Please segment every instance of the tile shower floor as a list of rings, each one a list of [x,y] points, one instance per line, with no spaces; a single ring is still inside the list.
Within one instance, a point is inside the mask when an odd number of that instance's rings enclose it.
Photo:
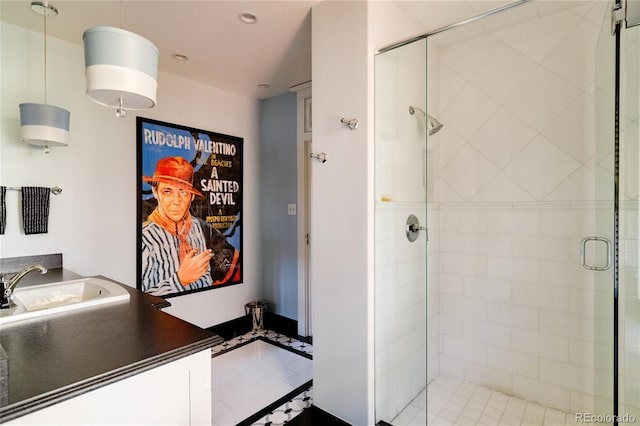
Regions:
[[[411,403],[392,420],[391,424],[394,426],[423,426],[427,424],[427,391],[425,388]]]
[[[252,332],[223,343],[212,348],[212,426],[225,426],[241,424],[270,425],[282,425],[310,406],[312,402],[312,391],[309,384],[312,377],[312,361],[308,358],[312,353],[312,346],[303,342],[267,330],[256,332]]]
[[[427,415],[429,425],[440,426],[451,425],[468,426],[472,425],[495,426],[503,425],[507,426],[524,425],[548,425],[559,426],[585,424],[577,421],[574,414],[567,413],[516,397],[478,385],[458,379],[444,376],[438,376],[427,387],[428,402]],[[392,423],[397,426],[402,423]]]

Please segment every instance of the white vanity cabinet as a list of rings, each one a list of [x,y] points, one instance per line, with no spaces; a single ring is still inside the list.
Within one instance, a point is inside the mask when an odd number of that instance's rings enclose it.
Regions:
[[[209,348],[199,352],[109,384],[73,398],[22,416],[5,423],[11,425],[94,425],[211,425],[211,352]]]

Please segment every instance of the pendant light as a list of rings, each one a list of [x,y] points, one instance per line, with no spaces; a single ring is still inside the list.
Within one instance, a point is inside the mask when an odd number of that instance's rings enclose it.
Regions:
[[[157,47],[147,39],[137,34],[115,27],[100,26],[86,30],[83,35],[85,62],[86,93],[89,98],[99,104],[114,108],[116,116],[123,118],[126,114],[126,109],[146,109],[154,107],[156,102],[158,57],[159,53]]]
[[[47,104],[47,16],[57,16],[58,12],[56,8],[49,4],[46,2],[31,2],[31,9],[43,15],[44,25],[44,104],[34,103],[23,103],[19,105],[20,112],[21,132],[22,140],[26,143],[45,147],[45,154],[49,152],[50,147],[55,146],[68,146],[70,112],[62,108]]]

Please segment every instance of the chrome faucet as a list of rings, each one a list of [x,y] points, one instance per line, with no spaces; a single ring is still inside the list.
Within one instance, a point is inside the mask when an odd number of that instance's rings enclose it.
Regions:
[[[40,264],[36,264],[27,267],[20,271],[7,281],[5,281],[5,275],[0,275],[0,309],[5,309],[10,307],[12,302],[12,294],[19,281],[26,275],[32,271],[39,270],[41,275],[47,273],[47,268]]]

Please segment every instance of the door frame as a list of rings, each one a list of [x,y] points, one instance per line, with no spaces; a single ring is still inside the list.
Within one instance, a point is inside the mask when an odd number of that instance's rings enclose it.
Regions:
[[[298,335],[305,337],[312,336],[312,322],[311,301],[312,287],[310,269],[310,253],[309,248],[311,184],[310,160],[312,132],[312,118],[311,99],[312,95],[311,82],[306,82],[289,88],[296,93],[297,103],[297,222],[297,270],[298,312],[297,319]]]

